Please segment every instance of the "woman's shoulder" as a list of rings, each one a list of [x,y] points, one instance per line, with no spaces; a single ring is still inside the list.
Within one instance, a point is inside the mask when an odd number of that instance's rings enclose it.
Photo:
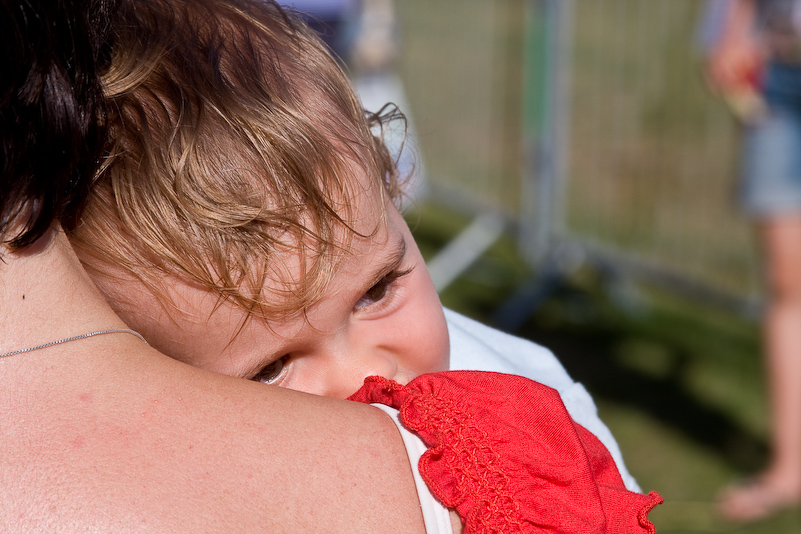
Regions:
[[[417,497],[403,446],[387,416],[367,406],[319,397],[209,373],[142,349],[99,353],[47,354],[41,372],[0,395],[0,445],[4,452],[0,460],[0,480],[5,490],[0,501],[0,532],[52,530],[245,532],[258,531],[386,531],[424,532],[424,527],[407,518],[416,516]]]

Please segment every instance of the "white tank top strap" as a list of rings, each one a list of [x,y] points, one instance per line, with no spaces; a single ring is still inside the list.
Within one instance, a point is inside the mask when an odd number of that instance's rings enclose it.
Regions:
[[[449,510],[442,505],[431,493],[420,475],[418,466],[421,455],[426,451],[426,447],[418,436],[414,434],[404,427],[399,420],[399,411],[389,406],[378,404],[371,404],[389,415],[400,431],[411,465],[424,520],[427,534],[452,534],[452,529]]]

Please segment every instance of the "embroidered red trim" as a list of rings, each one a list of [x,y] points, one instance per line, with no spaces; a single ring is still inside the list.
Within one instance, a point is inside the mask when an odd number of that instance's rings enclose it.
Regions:
[[[429,448],[419,460],[420,473],[431,491],[445,506],[457,509],[464,523],[466,534],[531,532],[652,534],[656,531],[646,514],[663,499],[657,494],[642,495],[626,490],[612,458],[597,438],[570,418],[556,390],[521,377],[487,372],[455,371],[420,376],[405,386],[380,377],[369,377],[351,400],[389,405],[399,409],[402,423],[418,435]]]

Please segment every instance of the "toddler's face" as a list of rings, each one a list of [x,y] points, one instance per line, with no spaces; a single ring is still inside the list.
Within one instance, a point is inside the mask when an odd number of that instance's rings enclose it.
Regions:
[[[101,287],[125,321],[144,335],[153,346],[172,357],[212,371],[321,395],[344,398],[354,393],[369,375],[379,375],[403,383],[420,374],[447,370],[449,353],[448,335],[442,308],[418,248],[403,218],[393,206],[387,206],[386,224],[373,231],[381,220],[381,199],[373,191],[363,191],[358,200],[356,231],[371,237],[354,237],[352,248],[338,268],[322,300],[309,308],[306,315],[268,323],[256,318],[242,324],[247,312],[228,303],[218,306],[217,296],[203,289],[178,281],[171,287],[174,300],[184,313],[167,314],[151,295],[137,287]]]

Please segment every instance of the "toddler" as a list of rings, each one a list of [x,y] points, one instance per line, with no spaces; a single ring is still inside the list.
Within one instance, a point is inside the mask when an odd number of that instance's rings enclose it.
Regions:
[[[177,359],[212,371],[327,396],[346,398],[357,390],[368,375],[379,375],[404,383],[415,375],[448,370],[448,332],[442,308],[413,237],[393,202],[399,199],[400,186],[394,161],[370,129],[393,115],[366,117],[343,71],[317,40],[281,19],[281,11],[265,14],[262,2],[231,2],[227,19],[214,12],[214,2],[192,6],[177,2],[173,20],[131,30],[120,23],[111,71],[104,78],[111,110],[108,128],[113,143],[80,227],[70,238],[114,310],[155,348]],[[185,28],[178,22],[182,16],[191,21]],[[175,34],[185,29],[188,35],[180,39]]]
[[[157,349],[181,361],[216,372],[321,395],[346,398],[357,392],[367,376],[379,376],[403,385],[420,375],[449,370],[449,325],[413,237],[395,205],[401,195],[397,169],[380,138],[372,133],[396,114],[365,114],[344,73],[316,37],[270,2],[238,0],[146,0],[122,4],[110,69],[104,77],[109,113],[110,146],[80,226],[69,236],[80,258],[115,311]],[[462,332],[474,324],[449,313],[451,329]],[[590,430],[605,429],[590,407]],[[591,399],[577,395],[575,404],[592,407]],[[561,368],[545,353],[546,368]],[[613,438],[604,439],[617,452]],[[637,487],[626,473],[629,488]]]

